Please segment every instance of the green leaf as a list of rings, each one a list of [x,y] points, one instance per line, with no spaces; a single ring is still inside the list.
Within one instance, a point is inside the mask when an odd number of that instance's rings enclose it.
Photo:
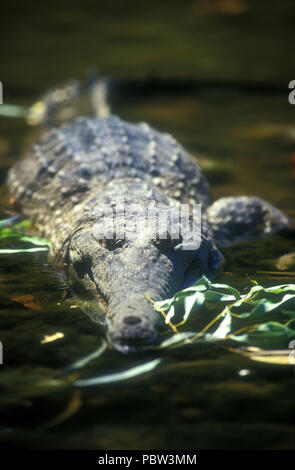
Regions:
[[[24,118],[28,116],[30,111],[29,108],[23,107],[23,106],[7,104],[2,104],[0,108],[0,115],[2,116],[14,118]]]
[[[15,249],[0,249],[0,254],[17,254],[24,253],[22,254],[28,253],[32,253],[44,251],[48,251],[48,248],[44,247],[41,247],[37,248],[33,248]]]
[[[207,340],[212,340],[225,339],[230,334],[232,326],[232,317],[229,313],[225,314],[225,315],[223,320],[217,328],[214,333],[205,335]]]
[[[184,314],[181,322],[186,322],[190,315],[195,312],[203,305],[205,301],[212,302],[226,302],[233,301],[241,297],[239,292],[233,287],[223,284],[213,284],[205,275],[194,284],[190,287],[176,293],[172,298],[160,301],[154,303],[154,308],[158,311],[162,311],[167,312],[166,324],[167,323],[171,322],[177,310],[180,310],[181,306],[184,308]]]
[[[161,343],[160,348],[177,346],[201,340],[206,341],[214,341],[230,339],[257,346],[263,344],[269,347],[285,346],[290,339],[295,338],[294,320],[295,316],[295,295],[295,284],[285,284],[266,288],[257,284],[251,287],[247,294],[241,295],[237,289],[224,284],[211,283],[204,275],[198,282],[188,288],[178,292],[171,298],[154,304],[155,310],[167,311],[166,323],[171,324],[176,332],[172,338]],[[203,304],[215,302],[216,308],[221,307],[220,313],[199,332],[180,333],[171,322],[175,316],[181,314],[179,325],[185,323],[191,315],[196,315]],[[273,315],[281,312],[282,321],[273,321]],[[284,316],[288,316],[291,320],[287,324]],[[256,322],[249,325],[249,320]],[[224,303],[228,304],[223,308]],[[223,317],[222,321],[217,321]],[[247,322],[245,327],[246,318]]]
[[[0,222],[0,254],[23,253],[30,252],[43,251],[48,250],[51,246],[50,241],[46,239],[25,233],[17,229],[22,229],[30,227],[31,221],[23,221],[13,226],[13,228],[9,227],[10,223],[14,223],[13,222],[14,217]],[[26,244],[33,245],[40,248],[33,248],[22,245]]]
[[[185,344],[191,344],[192,342],[191,340],[197,336],[195,332],[183,332],[181,333],[175,334],[173,335],[169,338],[161,342],[159,346],[160,349],[165,349],[173,347],[177,347],[181,346]]]
[[[291,339],[294,339],[295,335],[295,331],[286,324],[282,324],[278,322],[271,321],[252,327],[251,331],[242,335],[229,335],[230,339],[237,341],[244,342],[248,345],[270,347],[274,348],[274,347],[283,345],[283,346],[287,347]]]
[[[289,303],[295,299],[295,285],[286,285],[284,286],[278,286],[270,288],[265,288],[261,286],[254,286],[247,295],[239,301],[238,301],[231,307],[235,307],[235,313],[240,312],[240,318],[253,318],[272,312]],[[245,312],[245,307],[246,303],[254,307],[249,312]]]

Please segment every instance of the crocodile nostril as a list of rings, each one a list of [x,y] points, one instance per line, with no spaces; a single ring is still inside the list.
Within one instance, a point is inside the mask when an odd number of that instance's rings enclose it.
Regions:
[[[124,318],[124,323],[128,324],[129,325],[135,325],[141,322],[141,318],[134,316],[128,316]]]

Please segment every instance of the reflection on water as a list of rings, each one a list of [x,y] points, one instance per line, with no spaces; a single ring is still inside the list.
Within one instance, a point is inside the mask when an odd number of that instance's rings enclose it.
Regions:
[[[71,386],[72,375],[60,376],[65,367],[97,349],[101,343],[101,330],[78,307],[74,298],[68,296],[62,273],[46,261],[44,254],[1,258],[0,273],[0,338],[4,347],[4,363],[0,371],[0,434],[2,444],[35,448],[151,449],[264,448],[294,448],[294,372],[292,367],[259,363],[235,354],[218,345],[202,347],[190,346],[158,353],[152,351],[139,357],[125,357],[112,349],[85,366],[83,378],[121,371],[161,357],[162,361],[153,371],[127,381],[80,390]],[[294,109],[289,105],[286,93],[271,88],[266,91],[236,86],[236,82],[263,81],[280,85],[290,66],[288,50],[279,55],[288,41],[291,18],[289,1],[281,10],[286,32],[273,47],[273,6],[263,11],[264,19],[260,24],[253,11],[254,1],[231,2],[236,12],[224,13],[226,2],[185,2],[182,14],[174,1],[165,13],[160,6],[145,9],[145,23],[137,22],[139,15],[138,4],[128,8],[120,1],[116,17],[105,2],[105,14],[98,30],[91,7],[81,13],[77,2],[73,3],[70,13],[62,8],[58,15],[49,12],[46,21],[40,7],[21,24],[15,19],[13,34],[4,30],[7,47],[3,84],[7,81],[10,100],[23,104],[31,104],[46,87],[55,85],[64,79],[81,75],[92,65],[109,73],[137,77],[152,71],[165,78],[181,76],[205,80],[200,87],[153,86],[132,94],[132,88],[121,95],[119,88],[111,98],[113,111],[125,119],[133,121],[145,120],[158,129],[172,133],[189,151],[198,156],[212,186],[212,197],[243,194],[262,196],[294,218],[294,176],[291,165],[295,134]],[[225,251],[227,261],[224,272],[217,279],[240,288],[248,287],[252,278],[265,285],[294,282],[294,240],[277,236],[244,247],[236,246]],[[0,119],[0,155],[1,161],[0,178],[3,183],[8,166],[36,139],[39,130],[16,120]],[[18,47],[31,53],[13,60]],[[218,86],[218,80],[233,80],[232,86]],[[34,304],[18,301],[31,294]],[[162,29],[163,17],[172,19],[166,29]],[[256,47],[257,52],[253,66],[249,55]],[[235,50],[235,37],[242,50],[239,56]],[[221,42],[216,41],[216,31],[220,32]],[[23,46],[18,38],[25,32]],[[281,69],[274,66],[279,56]],[[152,44],[151,38],[158,38],[157,44]],[[253,34],[247,34],[250,23]],[[77,24],[83,33],[77,35]],[[168,46],[168,33],[173,40]],[[43,341],[47,336],[56,340]],[[207,78],[212,85],[205,86]]]

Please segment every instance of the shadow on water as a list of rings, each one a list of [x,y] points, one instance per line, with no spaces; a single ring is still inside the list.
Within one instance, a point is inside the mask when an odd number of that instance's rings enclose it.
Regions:
[[[268,2],[269,8],[254,7],[254,2],[237,1],[233,2],[184,2],[183,11],[172,1],[166,29],[162,29],[165,12],[159,5],[155,10],[145,7],[145,22],[137,4],[128,1],[128,9],[120,2],[115,16],[106,2],[102,3],[98,30],[90,3],[85,11],[74,1],[70,12],[61,5],[58,15],[50,10],[45,20],[39,5],[29,19],[24,3],[19,11],[26,21],[15,20],[13,33],[9,33],[5,24],[2,31],[7,45],[3,71],[4,96],[19,104],[31,104],[45,89],[73,76],[81,77],[88,68],[96,66],[113,76],[127,76],[136,79],[151,75],[160,76],[159,81],[144,85],[118,88],[111,97],[113,112],[130,121],[145,120],[158,129],[172,134],[197,157],[212,186],[212,197],[243,194],[258,195],[278,206],[294,220],[294,173],[290,164],[295,145],[294,109],[288,102],[284,83],[289,77],[291,62],[290,38],[295,14],[287,1],[281,11],[283,34],[275,29],[274,2]],[[153,371],[129,380],[87,389],[72,386],[71,375],[60,376],[62,369],[101,346],[102,333],[69,296],[61,273],[47,261],[44,254],[1,256],[0,275],[0,337],[4,351],[4,364],[0,366],[0,437],[3,446],[32,448],[131,449],[244,449],[294,449],[294,369],[290,366],[268,365],[237,355],[218,345],[202,347],[189,346],[160,353],[153,351],[137,357],[126,357],[110,349],[83,369],[82,378],[120,371],[159,357],[163,360]],[[276,236],[259,242],[226,249],[226,268],[217,280],[242,288],[248,287],[252,278],[266,286],[294,282],[295,265],[281,257],[294,253],[294,240]],[[39,130],[19,121],[0,118],[0,183],[4,182],[7,169],[37,137]],[[18,47],[29,52],[14,59]],[[61,334],[53,342],[43,340],[57,333]],[[11,18],[12,10],[7,5],[7,18]],[[235,49],[235,38],[242,50]],[[24,44],[20,45],[19,36],[24,37]]]

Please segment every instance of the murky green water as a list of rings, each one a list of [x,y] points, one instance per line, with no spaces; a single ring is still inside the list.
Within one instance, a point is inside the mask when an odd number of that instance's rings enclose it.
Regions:
[[[99,2],[99,7],[91,2],[71,2],[71,7],[57,6],[46,11],[37,3],[32,7],[20,1],[16,18],[13,2],[5,7],[6,22],[1,27],[3,49],[0,78],[3,83],[5,102],[30,105],[45,89],[71,77],[82,78],[88,69],[95,67],[107,75],[136,78],[151,76],[165,78],[167,86],[149,86],[136,93],[129,92],[112,98],[113,111],[129,121],[145,120],[160,130],[171,132],[190,152],[203,154],[201,161],[212,185],[212,196],[216,198],[224,195],[255,194],[277,205],[294,220],[294,171],[291,166],[291,156],[295,149],[295,108],[288,103],[288,82],[293,78],[294,55],[291,49],[295,11],[289,0],[277,9],[276,2],[219,1],[169,2],[169,8],[154,2]],[[0,365],[0,437],[3,445],[33,448],[156,449],[294,449],[294,371],[292,367],[259,363],[235,354],[220,346],[200,347],[193,346],[128,358],[110,349],[81,373],[85,377],[119,371],[158,357],[162,358],[161,364],[152,372],[124,382],[81,390],[60,379],[60,372],[68,365],[91,352],[100,345],[101,332],[79,308],[72,308],[76,300],[64,297],[66,289],[61,273],[46,261],[45,255],[0,257],[0,338],[4,347],[4,365]],[[227,249],[225,270],[218,279],[241,288],[249,286],[252,278],[267,286],[295,281],[295,266],[290,264],[283,270],[278,268],[281,256],[295,251],[294,239],[276,236],[247,246]],[[0,118],[0,178],[3,183],[7,169],[35,139],[38,131],[19,121]],[[25,295],[31,295],[40,302],[40,309],[23,306]],[[63,332],[63,338],[47,343],[41,343],[45,336]],[[168,86],[174,78],[186,79],[183,87]],[[187,86],[193,82],[199,86]]]

